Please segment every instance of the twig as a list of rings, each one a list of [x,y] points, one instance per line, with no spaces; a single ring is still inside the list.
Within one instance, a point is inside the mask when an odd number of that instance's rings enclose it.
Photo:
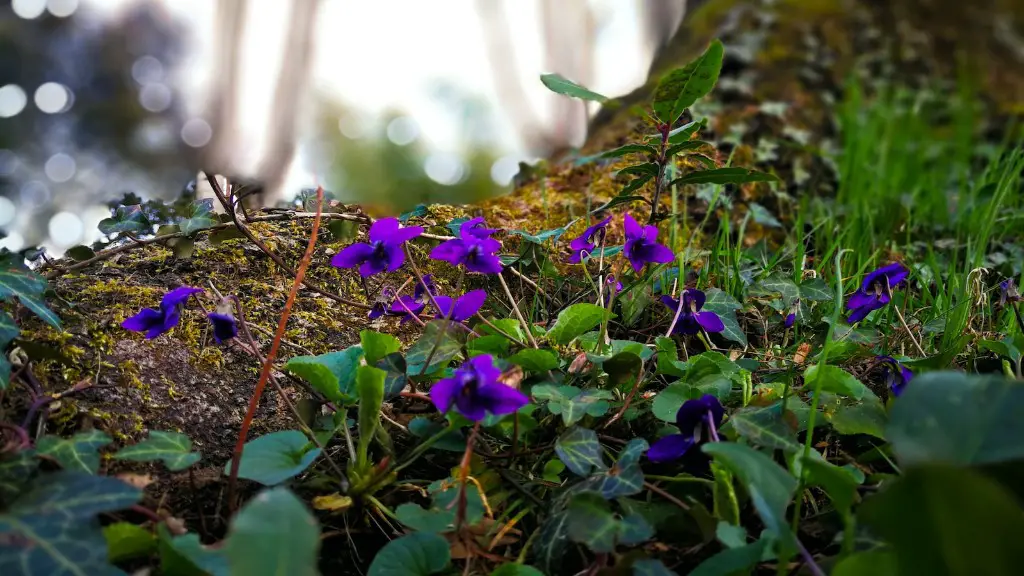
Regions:
[[[497,276],[505,292],[516,315],[522,326],[528,340],[533,348],[540,348],[533,336],[529,325],[522,314],[515,299],[501,273],[498,273]]]
[[[240,462],[246,439],[263,391],[269,379],[286,327],[291,310],[314,251],[320,225],[320,217],[314,218],[310,239],[295,276],[294,281],[278,324],[277,331],[270,350],[264,362],[259,379],[251,397],[247,412],[242,424],[231,462],[228,487],[228,506],[235,507],[235,490]],[[214,177],[207,175],[219,197],[223,199],[226,206],[229,206],[219,189],[219,185]],[[322,186],[317,188],[317,197],[318,215],[322,208],[323,196]],[[232,210],[232,218],[236,217]]]
[[[922,358],[928,356],[907,324],[903,315],[898,306],[893,305],[892,307],[896,314],[901,324],[904,329]],[[892,292],[888,284],[888,280],[886,280],[886,288],[891,302]]]
[[[606,422],[602,429],[607,428],[612,424],[622,417],[625,412],[629,407],[639,388],[645,374],[645,372],[642,363],[634,385],[625,399],[623,406],[619,409],[615,415]]]
[[[690,510],[690,506],[650,482],[644,481],[644,487],[655,493],[681,508],[683,510],[688,512]]]

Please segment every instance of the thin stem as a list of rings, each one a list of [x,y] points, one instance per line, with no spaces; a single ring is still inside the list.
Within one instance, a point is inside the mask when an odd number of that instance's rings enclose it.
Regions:
[[[460,480],[457,512],[455,522],[455,533],[459,532],[465,519],[467,506],[466,487],[468,482],[470,465],[473,448],[475,442],[480,428],[480,422],[477,422],[474,426],[467,441],[466,449],[463,456],[460,467]]]
[[[644,487],[679,507],[683,510],[689,512],[690,506],[670,494],[666,491],[647,481],[644,481]]]
[[[899,307],[894,305],[892,308],[895,312],[901,324],[922,358],[928,356],[910,329]],[[892,298],[892,291],[888,283],[888,279],[886,279],[886,290],[890,299]]]
[[[477,311],[476,317],[487,326],[502,336],[523,348],[530,347],[526,344],[505,331],[501,329],[488,320],[481,314]]]
[[[529,341],[533,348],[540,348],[533,336],[529,326],[521,312],[508,286],[500,272],[497,276],[506,294],[517,317],[520,322]]]
[[[672,321],[666,333],[666,338],[670,338],[674,330],[682,311],[684,305],[686,289],[684,287],[680,293],[679,302]]]
[[[708,425],[709,431],[711,437],[714,442],[719,442],[721,441],[716,428],[713,415],[709,410],[706,415],[706,421]]]
[[[418,375],[421,376],[426,372],[444,336],[446,330],[450,324],[446,324],[445,330],[438,330],[437,336],[423,366]],[[445,323],[450,323],[456,307],[453,299],[451,305],[444,319]],[[460,294],[465,274],[465,270],[461,271],[456,286],[455,293]],[[438,310],[440,313],[440,306]]]

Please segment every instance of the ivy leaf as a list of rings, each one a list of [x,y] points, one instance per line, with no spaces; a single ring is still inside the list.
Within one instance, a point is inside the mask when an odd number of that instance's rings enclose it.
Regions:
[[[639,493],[643,490],[644,476],[639,463],[640,458],[649,446],[645,439],[633,438],[621,451],[615,464],[610,470],[591,476],[577,486],[579,490],[597,492],[606,500],[610,500],[634,495]]]
[[[572,426],[556,440],[555,451],[560,460],[573,472],[580,476],[589,476],[594,469],[603,470],[607,468],[602,458],[601,447],[596,434],[593,430],[577,426]]]
[[[114,455],[114,459],[142,462],[161,460],[170,472],[175,472],[185,470],[200,460],[201,456],[199,452],[192,452],[192,443],[189,437],[182,433],[162,431],[151,431],[147,439],[134,445],[124,447]]]
[[[0,504],[8,504],[21,493],[28,482],[39,467],[39,462],[36,458],[33,450],[23,450],[0,458]]]
[[[407,370],[407,375],[414,377],[433,373],[448,364],[459,352],[465,340],[465,331],[446,320],[433,320],[427,322],[422,335],[409,349],[406,354]],[[429,366],[425,366],[432,350],[434,350]]]
[[[774,175],[746,168],[726,167],[691,172],[671,181],[669,186],[678,186],[690,184],[738,184],[756,182],[773,182],[779,179]]]
[[[66,255],[76,262],[80,262],[88,260],[96,256],[95,251],[90,247],[82,245],[78,245],[70,248],[65,252]]]
[[[401,342],[395,337],[391,335],[369,330],[361,330],[360,335],[361,346],[367,365],[376,365],[385,357],[400,350],[401,346]]]
[[[107,557],[110,562],[119,562],[150,555],[157,550],[157,540],[151,532],[137,525],[126,522],[117,522],[104,527],[102,531],[107,547]]]
[[[238,477],[255,481],[268,486],[279,484],[303,472],[320,454],[320,448],[310,448],[310,443],[302,432],[294,430],[287,430],[267,434],[245,444],[239,468]],[[224,471],[225,475],[230,474],[231,460],[226,463]]]
[[[560,312],[555,323],[548,332],[547,336],[549,341],[555,344],[564,345],[600,324],[607,310],[600,306],[588,303],[579,303],[569,306]],[[615,318],[614,313],[610,317]]]
[[[317,568],[320,543],[320,528],[315,518],[301,501],[291,492],[284,487],[265,490],[248,502],[238,513],[231,525],[224,549],[232,574],[314,576],[320,573]]]
[[[103,432],[96,430],[79,433],[67,439],[52,435],[47,435],[40,439],[37,445],[37,453],[42,456],[51,458],[59,463],[64,470],[97,474],[100,462],[99,449],[112,442],[111,438]]]
[[[873,397],[867,401],[840,405],[832,415],[830,420],[833,427],[839,434],[848,435],[867,434],[881,439],[885,439],[885,429],[888,418],[885,408],[879,400]]]
[[[284,369],[304,379],[316,390],[329,400],[335,403],[349,405],[356,402],[355,381],[355,370],[364,351],[360,346],[352,346],[342,351],[334,352],[313,356],[301,356],[293,357],[284,365]]]
[[[710,288],[705,292],[706,300],[702,310],[714,312],[720,315],[739,310],[743,308],[742,304],[729,294],[717,288]]]
[[[188,217],[181,219],[178,223],[179,229],[182,234],[189,236],[201,230],[215,226],[220,223],[216,215],[213,211],[213,199],[205,199],[194,203],[188,209]]]
[[[421,532],[415,532],[391,541],[378,552],[370,566],[367,576],[427,576],[441,572],[447,567],[451,558],[449,542],[439,535]]]
[[[141,205],[129,205],[127,206],[118,206],[111,217],[101,220],[98,225],[100,232],[106,235],[110,235],[122,233],[141,234],[148,233],[152,230],[152,226],[142,209]]]
[[[0,299],[8,299],[12,296],[18,297],[19,302],[54,328],[61,329],[60,319],[46,305],[42,297],[46,289],[47,285],[45,278],[25,267],[23,263],[17,261],[14,255],[10,255],[0,258]]]
[[[0,350],[2,350],[13,340],[19,335],[20,330],[11,315],[4,311],[0,310]]]
[[[562,404],[561,415],[566,426],[570,426],[581,420],[584,416],[589,415],[599,417],[607,413],[610,407],[608,400],[613,397],[609,391],[602,390],[586,389]]]
[[[959,372],[941,371],[923,374],[916,377],[892,406],[889,425],[885,428],[885,437],[891,444],[902,465],[940,461],[954,464],[971,465],[994,464],[1024,458],[1024,421],[1020,416],[1024,411],[1024,388],[1017,382],[996,377],[970,376]]]
[[[812,278],[802,282],[799,287],[800,296],[802,300],[811,301],[832,301],[834,292],[821,278]]]
[[[619,531],[619,523],[605,501],[599,496],[589,493],[575,495],[568,506],[568,535],[573,541],[585,544],[593,551],[597,553],[608,553],[614,551]]]
[[[967,575],[976,574],[1011,576],[1018,573],[1024,561],[1024,549],[1020,545],[1019,535],[1024,533],[1024,521],[1017,498],[999,483],[972,469],[945,465],[932,464],[921,466],[912,466],[879,493],[865,501],[858,514],[863,523],[893,546],[899,574]],[[950,543],[942,547],[939,542]]]
[[[800,296],[800,291],[796,283],[794,283],[790,277],[782,274],[774,274],[757,283],[753,289],[754,293],[767,295],[778,294],[782,297],[784,306],[791,306]]]
[[[720,40],[713,40],[703,54],[683,67],[669,72],[659,81],[653,96],[653,106],[656,116],[663,122],[671,125],[688,108],[700,98],[710,93],[717,81],[721,70],[724,54],[724,48]]]
[[[599,154],[599,158],[605,159],[621,157],[630,154],[657,154],[657,149],[650,145],[632,144],[628,144]]]
[[[553,73],[551,74],[545,74],[540,76],[542,83],[550,90],[556,93],[574,98],[602,103],[608,102],[608,98],[571,81],[558,74]]]
[[[553,513],[547,517],[539,529],[537,541],[533,549],[533,558],[539,564],[546,574],[555,574],[559,573],[569,541],[568,533],[569,513],[563,510]]]
[[[557,368],[559,364],[558,358],[551,350],[527,348],[520,351],[506,359],[511,363],[521,366],[524,370],[537,372],[541,372]]]
[[[723,314],[718,314],[723,324],[724,328],[719,334],[723,337],[744,347],[748,346],[748,341],[746,335],[742,330],[737,319],[735,312]]]
[[[10,508],[8,514],[19,517],[34,515],[42,516],[57,515],[72,519],[80,519],[91,518],[97,514],[127,508],[136,503],[141,497],[141,491],[115,478],[86,474],[66,470],[42,475],[32,483],[31,490],[16,501]]]
[[[804,373],[805,389],[809,391],[818,390],[852,398],[858,400],[876,398],[874,393],[852,375],[837,366],[828,365],[820,366],[816,364],[806,369]]]
[[[789,473],[764,454],[750,447],[741,444],[725,442],[715,442],[701,446],[704,452],[713,457],[715,461],[729,469],[740,481],[750,496],[756,510],[767,528],[780,538],[792,537],[785,514],[796,488],[797,482]]]

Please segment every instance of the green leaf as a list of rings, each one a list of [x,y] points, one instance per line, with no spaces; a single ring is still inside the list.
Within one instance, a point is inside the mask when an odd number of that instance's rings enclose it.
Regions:
[[[633,165],[625,167],[617,171],[617,175],[633,175],[638,176],[647,175],[653,177],[657,175],[658,171],[658,166],[651,162],[641,164]]]
[[[573,541],[585,544],[593,551],[599,553],[606,553],[614,551],[616,542],[619,532],[619,523],[603,498],[597,495],[589,493],[575,495],[568,506],[568,535]]]
[[[4,349],[7,345],[19,335],[20,331],[12,316],[4,311],[0,310],[0,350]]]
[[[850,470],[831,464],[815,451],[811,450],[810,455],[799,454],[796,456],[797,464],[803,471],[803,481],[808,486],[817,486],[822,488],[830,498],[838,509],[845,513],[849,513],[854,503],[860,500],[857,491],[860,482]]]
[[[660,560],[645,558],[633,562],[632,569],[632,576],[679,576],[676,572],[668,569]]]
[[[610,158],[616,158],[631,154],[657,154],[657,149],[650,145],[632,144],[628,144],[599,154],[599,158],[605,159]]]
[[[565,233],[567,229],[575,220],[574,220],[564,226],[557,228],[547,230],[534,234],[521,230],[509,230],[508,232],[519,236],[534,244],[543,245],[548,239],[552,239],[553,242],[557,242],[561,235]]]
[[[684,371],[673,364],[678,361],[678,351],[674,339],[663,337],[656,338],[657,356],[657,374],[679,377],[683,375]]]
[[[591,476],[577,486],[579,490],[600,493],[605,500],[609,500],[638,494],[643,490],[644,476],[639,464],[639,459],[649,446],[645,440],[640,438],[633,438],[621,451],[613,468]]]
[[[706,559],[691,572],[689,576],[722,576],[740,573],[749,573],[761,560],[768,543],[767,539],[761,539],[755,542],[734,548],[727,548]]]
[[[694,150],[702,147],[711,146],[711,144],[707,142],[699,140],[688,140],[688,141],[673,145],[666,150],[666,159],[681,153]]]
[[[358,421],[359,436],[357,450],[357,464],[365,467],[369,466],[368,454],[369,446],[379,425],[384,393],[384,384],[386,373],[382,370],[368,366],[359,366],[356,378],[356,385],[359,396]]]
[[[303,472],[320,454],[320,448],[310,448],[311,444],[302,432],[294,430],[287,430],[267,434],[245,444],[239,468],[238,477],[255,481],[268,486],[279,484]],[[227,461],[224,471],[226,475],[230,473],[231,462]]]
[[[396,517],[402,524],[419,532],[433,533],[437,534],[445,532],[451,529],[456,514],[454,510],[444,510],[432,509],[428,510],[414,503],[405,503],[398,506],[395,510]]]
[[[685,110],[691,106],[700,98],[710,93],[718,79],[724,57],[724,48],[720,41],[714,40],[708,47],[703,54],[683,67],[669,72],[659,82],[653,95],[653,106],[656,116],[664,123],[673,124]]]
[[[613,355],[602,363],[602,368],[609,375],[608,383],[613,387],[630,389],[637,383],[637,379],[643,364],[640,356],[630,351],[624,351]]]
[[[742,304],[729,294],[717,288],[710,288],[705,292],[706,300],[702,310],[714,312],[720,315],[739,310],[743,308]]]
[[[395,337],[391,335],[369,330],[361,330],[360,335],[361,345],[367,364],[371,365],[375,365],[388,355],[399,351],[401,347],[401,342]]]
[[[874,393],[852,375],[837,366],[827,365],[822,366],[816,364],[806,369],[804,373],[806,391],[818,390],[852,398],[856,400],[871,399],[875,398]]]
[[[61,329],[60,319],[46,305],[43,296],[47,286],[45,278],[25,267],[23,263],[16,261],[13,255],[8,255],[0,259],[0,300],[8,299],[12,296],[16,296],[20,303],[56,329]]]
[[[735,342],[744,347],[748,346],[748,341],[738,322],[735,312],[718,315],[722,321],[724,328],[719,334],[723,337],[731,341]]]
[[[213,549],[203,546],[197,534],[191,533],[173,537],[164,524],[160,524],[158,528],[158,544],[161,572],[166,576],[228,576],[230,571],[227,559],[223,549]]]
[[[348,405],[353,404],[357,398],[355,388],[355,372],[363,352],[361,346],[352,346],[342,351],[332,352],[315,356],[301,356],[293,357],[284,365],[284,369],[307,381],[312,387],[333,403]]]
[[[182,234],[189,236],[198,231],[212,227],[220,223],[213,209],[213,199],[205,199],[194,203],[188,208],[188,217],[183,219],[178,222],[179,229]]]
[[[423,374],[431,374],[445,366],[458,354],[465,340],[465,331],[454,324],[444,320],[433,320],[426,323],[423,333],[420,337],[409,349],[406,354],[407,370],[407,375],[414,377]],[[430,367],[426,366],[428,357],[430,357]],[[429,356],[434,349],[432,358]]]
[[[127,206],[118,206],[111,217],[101,220],[98,225],[100,232],[107,235],[122,233],[142,234],[151,232],[152,226],[145,215],[140,205],[129,205]]]
[[[180,237],[167,240],[166,244],[172,251],[175,258],[183,260],[190,259],[194,253],[195,247],[195,242],[193,238],[185,237]]]
[[[676,415],[684,402],[691,399],[699,398],[703,395],[696,387],[683,383],[676,383],[664,389],[656,395],[652,404],[652,414],[657,418],[663,421],[675,423],[676,419]]]
[[[1018,574],[1024,562],[1024,548],[1020,544],[1020,535],[1024,533],[1024,520],[1019,503],[1009,491],[994,481],[973,470],[943,465],[912,466],[878,494],[866,500],[860,508],[859,515],[864,523],[893,546],[900,574],[1012,576]]]
[[[607,97],[592,91],[569,80],[558,74],[545,74],[540,76],[542,83],[550,90],[556,93],[579,99],[603,103],[609,100]]]
[[[40,465],[33,450],[27,449],[0,457],[0,505],[8,504],[20,494]]]
[[[320,574],[317,568],[320,543],[320,528],[315,518],[301,501],[290,491],[282,487],[264,490],[247,503],[238,513],[231,525],[224,549],[232,574],[251,576],[312,576]]]
[[[786,511],[796,488],[797,482],[789,473],[764,454],[744,445],[726,442],[714,442],[702,446],[702,450],[735,474],[750,496],[754,506],[766,527],[778,536],[787,538],[791,536],[786,518]]]
[[[510,348],[510,340],[501,335],[485,335],[468,340],[466,347],[470,357],[482,354],[489,354],[500,357],[506,356]]]
[[[967,465],[993,464],[1024,458],[1024,389],[1019,382],[994,377],[972,376],[957,372],[941,371],[916,376],[892,406],[889,425],[885,430],[885,437],[891,444],[902,465],[930,462],[942,462]]]
[[[900,576],[895,555],[889,548],[876,548],[869,550],[854,553],[845,557],[836,564],[831,572],[831,576]]]
[[[530,566],[517,563],[507,563],[499,566],[498,568],[491,572],[491,576],[545,576],[542,572]]]
[[[466,437],[457,427],[451,426],[446,426],[441,422],[435,422],[425,417],[420,416],[413,419],[408,426],[410,432],[414,435],[424,440],[447,429],[447,433],[434,443],[432,447],[442,450],[460,453],[465,452],[466,444]]]
[[[560,312],[555,323],[548,332],[547,337],[550,342],[563,345],[567,344],[577,337],[599,325],[603,319],[606,311],[603,307],[588,303],[580,303],[569,306]],[[614,313],[610,317],[615,318]]]
[[[96,474],[100,463],[99,449],[112,442],[111,438],[103,432],[96,430],[79,433],[67,439],[52,435],[47,435],[40,439],[37,445],[37,453],[42,456],[51,458],[56,461],[66,470]]]
[[[142,495],[141,491],[117,479],[70,471],[60,471],[42,475],[34,481],[30,491],[19,498],[7,511],[10,515],[19,517],[57,515],[71,519],[82,519],[91,518],[100,513],[110,512],[127,508],[138,502]]]
[[[642,187],[642,186],[653,178],[649,175],[644,175],[633,180],[616,196],[604,204],[592,210],[590,214],[606,211],[619,206],[637,201],[646,201],[647,199],[643,196],[628,194]]]
[[[797,441],[796,432],[784,419],[781,412],[781,402],[762,408],[749,408],[738,410],[731,415],[728,422],[730,427],[753,444],[772,449],[779,449],[791,453],[799,451],[803,448]]]
[[[442,537],[435,534],[416,532],[391,541],[379,551],[370,566],[367,576],[428,576],[442,571],[448,566],[451,557],[449,543]]]
[[[831,423],[836,432],[845,435],[865,434],[880,438],[885,438],[885,428],[888,418],[884,407],[876,397],[866,401],[857,403],[840,405],[831,418]]]
[[[587,389],[582,391],[574,397],[563,402],[561,410],[561,415],[566,426],[570,426],[581,420],[584,416],[589,415],[599,417],[607,413],[610,408],[609,399],[613,398],[612,394],[606,390]]]
[[[692,121],[684,125],[674,129],[669,132],[668,144],[673,145],[683,143],[690,140],[694,134],[705,127],[707,123],[707,119],[703,118],[698,121]],[[662,135],[658,134],[646,136],[647,140],[653,140],[660,141]]]
[[[607,468],[602,458],[601,449],[596,433],[592,430],[578,426],[574,426],[566,431],[556,440],[555,451],[560,460],[573,472],[580,476],[589,476],[594,469],[603,470]]]
[[[218,246],[230,240],[246,238],[245,236],[237,227],[227,227],[211,233],[208,237],[209,242],[214,246]],[[329,227],[338,225],[351,224],[355,224],[349,221],[340,220],[329,223]],[[334,238],[338,240],[344,240],[344,238]],[[333,228],[331,228],[333,234]]]
[[[88,260],[96,256],[95,251],[90,247],[82,245],[78,245],[70,248],[65,252],[66,255],[76,262],[80,262]]]
[[[99,523],[94,519],[77,519],[54,515],[43,517],[21,517],[0,515],[0,574],[7,576],[44,576],[55,575],[80,576],[123,576],[124,572],[109,564],[107,560],[107,547]]]
[[[114,455],[115,459],[145,462],[161,460],[170,471],[175,472],[185,470],[200,460],[201,456],[199,452],[192,452],[192,443],[187,435],[175,432],[157,431],[151,431],[147,439],[134,445],[124,447]]]
[[[800,289],[792,280],[789,276],[780,273],[776,273],[760,281],[753,287],[752,291],[757,294],[780,294],[783,300],[784,306],[791,306],[800,296]]]
[[[834,292],[821,278],[812,278],[802,282],[799,287],[800,296],[802,300],[811,301],[832,301]]]
[[[563,510],[554,512],[548,516],[539,529],[537,540],[532,552],[534,560],[538,563],[546,574],[557,574],[563,562],[569,541],[568,532],[568,526],[569,516],[568,512]]]
[[[519,351],[507,359],[510,363],[520,366],[527,371],[541,372],[557,368],[559,364],[558,358],[552,351],[544,349],[537,349],[527,348]]]
[[[390,399],[398,396],[408,384],[407,368],[404,355],[399,352],[395,352],[388,355],[375,364],[377,368],[385,371],[384,394],[385,399]]]
[[[747,168],[725,167],[691,172],[671,181],[669,186],[678,186],[690,184],[738,184],[754,182],[770,182],[779,181],[776,176]]]
[[[118,562],[151,555],[157,550],[157,539],[151,532],[136,525],[126,522],[117,522],[104,527],[102,531],[107,545],[107,556],[109,562]]]

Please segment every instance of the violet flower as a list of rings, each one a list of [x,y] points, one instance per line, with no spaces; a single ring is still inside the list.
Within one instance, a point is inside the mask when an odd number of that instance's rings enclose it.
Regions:
[[[431,259],[448,261],[454,266],[464,265],[467,272],[476,272],[484,274],[499,274],[503,269],[501,262],[496,254],[501,247],[500,242],[489,237],[498,230],[484,228],[483,218],[476,218],[463,223],[460,227],[459,237],[448,240],[435,247],[430,254]]]
[[[430,295],[436,293],[436,288],[429,273],[423,276],[423,282],[417,284],[415,288],[413,296],[404,295],[399,297],[391,306],[390,311],[391,314],[403,316],[401,323],[404,323],[419,315],[430,300]]]
[[[184,286],[170,291],[164,295],[161,301],[159,310],[151,308],[144,308],[137,314],[124,320],[121,325],[127,330],[139,332],[145,332],[146,339],[152,339],[168,331],[178,324],[180,317],[180,310],[191,295],[202,292],[202,289]]]
[[[455,371],[452,377],[443,379],[434,384],[430,391],[430,397],[440,412],[445,413],[454,405],[459,413],[473,421],[483,420],[487,414],[500,415],[513,413],[528,403],[529,399],[520,391],[498,381],[502,372],[494,365],[492,355],[483,354],[470,359]]]
[[[658,233],[657,227],[652,225],[642,227],[628,214],[624,214],[624,223],[626,240],[623,251],[636,273],[640,273],[644,266],[648,263],[667,263],[673,261],[674,256],[671,250],[665,246],[656,242]]]
[[[682,404],[676,415],[676,424],[680,432],[676,434],[666,435],[655,441],[647,451],[647,458],[653,462],[664,462],[679,459],[693,446],[701,441],[705,427],[708,427],[712,437],[717,436],[717,429],[724,416],[724,409],[718,399],[714,395],[706,394],[700,398],[688,400]]]
[[[865,277],[859,290],[850,296],[847,302],[847,307],[851,312],[847,320],[851,324],[858,322],[867,316],[870,312],[884,307],[891,299],[891,290],[906,281],[910,271],[899,263],[893,263],[882,267],[870,273]]]
[[[1022,300],[1021,294],[1019,292],[1014,279],[1010,278],[999,283],[1000,289],[1000,306],[1005,306],[1008,302],[1012,304]]]
[[[623,287],[622,283],[616,279],[615,275],[609,274],[606,280],[606,283],[612,295],[616,294],[622,291]]]
[[[397,218],[378,219],[369,229],[369,243],[356,243],[346,247],[332,258],[331,263],[336,268],[351,268],[359,265],[360,276],[367,277],[386,271],[392,272],[401,267],[405,259],[403,244],[423,233],[422,226],[401,227]]]
[[[219,344],[236,337],[238,332],[237,320],[231,313],[225,314],[217,312],[212,312],[207,316],[213,327],[213,334],[215,342]]]
[[[372,305],[368,314],[368,320],[375,320],[386,314],[388,311],[387,305],[385,302],[377,301]]]
[[[786,316],[784,321],[784,325],[786,329],[792,328],[794,326],[797,319],[797,314],[799,310],[799,299],[793,301],[789,312]]]
[[[914,376],[913,372],[908,368],[895,359],[890,356],[880,355],[875,358],[881,362],[883,369],[883,377],[887,387],[891,390],[894,396],[899,397],[903,392],[906,386]]]
[[[716,313],[708,311],[700,312],[706,300],[706,296],[704,292],[694,289],[685,289],[682,294],[683,304],[672,333],[691,335],[699,333],[701,328],[710,333],[722,332],[725,328],[723,322]],[[662,295],[661,300],[671,311],[673,315],[679,307],[680,301],[668,295]]]
[[[451,313],[450,319],[457,322],[463,322],[473,316],[482,306],[487,296],[486,290],[478,289],[466,293],[454,300],[454,310],[452,310],[453,302],[453,298],[446,296],[435,296],[436,303],[439,308],[439,312],[436,317],[438,319],[448,318]]]
[[[611,220],[612,216],[608,216],[603,220],[589,227],[580,236],[570,241],[570,248],[574,251],[567,262],[576,264],[581,263],[583,256],[592,254],[598,243],[600,243],[606,233],[606,228]]]

